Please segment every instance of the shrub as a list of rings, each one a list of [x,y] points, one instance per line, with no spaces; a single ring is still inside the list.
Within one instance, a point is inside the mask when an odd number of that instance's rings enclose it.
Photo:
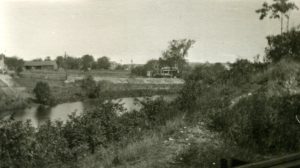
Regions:
[[[129,139],[129,140],[138,138],[140,135],[143,129],[147,128],[147,119],[146,114],[138,111],[134,111],[132,112],[123,114],[119,119],[119,122],[121,126],[121,134],[124,140],[125,139]]]
[[[215,64],[211,65],[202,65],[195,67],[193,71],[186,77],[184,86],[180,93],[180,95],[178,99],[178,104],[180,105],[180,109],[191,113],[195,111],[198,107],[197,106],[199,98],[200,97],[204,94],[209,92],[207,91],[211,89],[212,88],[217,88],[216,84],[218,84],[222,81],[222,77],[223,75],[226,71],[225,67],[221,64]]]
[[[20,121],[16,122],[6,121],[0,121],[0,159],[1,167],[34,167],[35,165],[34,159],[37,153],[37,143],[34,137],[35,134],[34,129],[28,121],[24,124]]]
[[[298,61],[300,60],[300,35],[300,31],[295,29],[292,29],[292,30],[279,35],[268,36],[267,39],[268,43],[268,47],[266,47],[266,58],[271,61],[273,62],[277,62],[284,58],[286,58]]]
[[[64,126],[63,128],[63,123],[59,121],[55,122],[47,121],[46,123],[41,125],[38,130],[36,134],[36,139],[38,143],[38,149],[37,153],[38,153],[35,158],[37,168],[38,167],[43,167],[46,165],[54,167],[61,167],[65,164],[71,164],[74,162],[73,157],[71,151],[68,146],[68,141],[64,138],[63,134]]]
[[[268,97],[263,93],[258,93],[241,100],[231,109],[228,112],[225,119],[227,123],[228,127],[223,130],[226,135],[228,136],[238,144],[243,147],[251,148],[260,153],[284,151],[295,151],[300,148],[298,140],[300,136],[299,130],[299,123],[296,122],[295,115],[298,114],[300,96]]]
[[[141,110],[140,111],[142,114],[143,112],[146,117],[146,120],[148,128],[153,128],[157,126],[164,125],[166,121],[176,116],[175,113],[176,115],[174,108],[171,108],[170,104],[163,100],[163,97],[159,97],[159,98],[152,100],[149,98],[143,101],[141,101],[142,106],[143,106]]]
[[[86,148],[92,153],[94,153],[97,147],[105,146],[109,143],[112,143],[120,139],[119,129],[119,125],[116,113],[119,109],[119,105],[108,102],[102,104],[97,107],[86,112],[79,116],[74,115],[70,116],[70,120],[66,122],[63,133],[68,142],[69,146],[74,152],[75,154],[80,153]]]
[[[53,104],[53,98],[51,94],[50,85],[49,87],[48,83],[44,82],[38,82],[35,87],[33,91],[36,97],[38,103],[44,104],[48,105]]]

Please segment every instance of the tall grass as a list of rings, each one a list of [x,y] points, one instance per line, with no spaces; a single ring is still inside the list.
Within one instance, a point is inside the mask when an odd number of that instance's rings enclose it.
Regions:
[[[138,168],[157,167],[162,167],[160,168],[168,167],[170,162],[172,162],[173,157],[176,152],[179,148],[171,146],[164,144],[167,139],[175,134],[179,132],[180,128],[183,128],[185,124],[182,118],[177,118],[173,120],[167,121],[166,125],[162,126],[156,131],[150,130],[145,132],[141,139],[134,140],[129,143],[125,145],[115,146],[111,146],[107,149],[99,150],[95,155],[91,155],[85,158],[81,163],[80,167],[88,168],[105,167],[134,167]]]

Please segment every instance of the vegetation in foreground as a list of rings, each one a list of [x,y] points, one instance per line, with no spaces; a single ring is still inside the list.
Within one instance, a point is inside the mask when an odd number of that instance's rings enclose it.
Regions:
[[[300,76],[299,49],[299,30],[295,29],[277,35],[268,37],[265,62],[242,60],[238,60],[226,67],[221,64],[203,65],[196,67],[186,76],[185,85],[176,101],[169,104],[162,99],[142,101],[143,107],[139,112],[126,113],[119,117],[115,112],[123,109],[120,105],[109,102],[99,102],[97,106],[79,116],[72,115],[66,123],[58,122],[49,122],[38,129],[33,128],[29,122],[24,123],[15,121],[0,121],[0,167],[175,167],[216,167],[220,158],[233,157],[248,161],[255,161],[274,156],[299,151],[300,147],[298,130],[300,125],[296,119],[299,114],[300,102],[299,89]],[[88,96],[96,90],[84,87]]]
[[[177,119],[169,119],[167,123],[163,123],[159,127],[143,133],[142,139],[135,139],[129,143],[119,147],[103,149],[85,158],[80,164],[84,167],[197,167],[218,167],[219,159],[231,157],[251,162],[299,151],[300,147],[298,130],[300,125],[295,117],[299,114],[299,73],[300,65],[298,61],[298,49],[293,45],[282,45],[276,38],[287,38],[290,44],[298,44],[299,38],[293,38],[295,33],[300,34],[298,29],[268,38],[270,46],[267,47],[267,56],[265,62],[242,60],[238,60],[225,68],[222,64],[202,65],[197,67],[186,76],[186,83],[180,94],[179,98],[171,106],[178,110],[171,115]],[[283,56],[278,61],[275,57],[273,50],[288,50],[293,52]],[[162,113],[169,111],[165,109],[157,110]],[[171,122],[174,129],[169,128]],[[107,150],[113,152],[106,154]],[[150,109],[156,109],[157,105]]]
[[[97,107],[86,112],[80,116],[73,116],[64,124],[60,122],[49,122],[36,130],[30,124],[12,121],[1,121],[1,159],[2,167],[16,167],[20,166],[31,167],[162,167],[214,167],[218,166],[220,158],[234,157],[249,161],[257,161],[273,155],[283,154],[298,151],[299,147],[297,130],[299,126],[294,116],[298,114],[299,98],[297,92],[298,86],[297,81],[299,63],[283,60],[277,63],[252,63],[246,60],[240,60],[232,64],[229,70],[220,64],[199,66],[186,78],[186,84],[176,102],[168,103],[160,99],[142,102],[144,106],[140,112],[125,113],[122,117],[116,115],[116,111],[123,110],[121,106],[116,104],[99,102]]]

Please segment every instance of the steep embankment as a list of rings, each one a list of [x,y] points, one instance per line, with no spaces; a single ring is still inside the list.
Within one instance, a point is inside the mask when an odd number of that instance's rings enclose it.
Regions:
[[[26,88],[24,87],[22,87],[15,82],[11,76],[3,74],[0,74],[0,87],[1,93],[8,97],[13,97],[28,98],[30,96],[29,93],[26,92]]]
[[[14,81],[12,77],[8,75],[0,74],[0,119],[8,113],[12,112],[13,110],[20,109],[24,108],[26,106],[28,98],[31,97],[30,93],[28,93],[25,87],[21,87]]]
[[[233,106],[241,100],[250,96],[258,92],[263,92],[269,97],[280,96],[278,97],[289,95],[295,95],[300,94],[300,63],[298,62],[287,60],[283,60],[277,63],[271,64],[264,70],[252,75],[250,83],[246,92],[232,99],[231,106]]]

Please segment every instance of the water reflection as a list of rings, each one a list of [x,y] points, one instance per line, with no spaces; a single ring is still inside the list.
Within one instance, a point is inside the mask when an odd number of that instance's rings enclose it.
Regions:
[[[41,105],[40,104],[37,108],[36,112],[35,117],[37,121],[37,126],[39,126],[44,123],[48,120],[51,113],[51,108],[47,106]]]
[[[75,115],[78,115],[82,113],[84,109],[83,103],[81,102],[75,102],[71,103],[66,103],[60,104],[50,108],[51,107],[40,105],[35,104],[30,107],[23,110],[17,111],[16,111],[9,117],[12,119],[22,121],[31,120],[31,122],[34,127],[38,127],[42,124],[49,120],[53,121],[58,120],[65,122],[72,113],[75,113]]]
[[[38,127],[42,124],[49,120],[53,121],[58,120],[63,121],[63,122],[67,121],[69,117],[67,117],[73,113],[75,113],[75,115],[79,115],[84,112],[84,104],[81,102],[73,102],[71,103],[65,103],[57,105],[53,107],[51,107],[35,104],[23,110],[15,111],[12,115],[4,117],[4,120],[6,117],[6,119],[10,118],[16,120],[22,121],[31,120],[31,122],[34,127]],[[129,98],[125,98],[115,99],[111,102],[123,104],[122,105],[126,112],[130,112],[135,110],[138,111],[142,108],[142,106],[139,102],[146,98],[142,97],[135,98],[131,97],[127,97]],[[176,95],[167,96],[163,96],[165,101],[171,101],[175,99]],[[155,99],[159,97],[160,96],[154,96],[149,99]],[[119,112],[118,113],[119,115],[123,115]]]

